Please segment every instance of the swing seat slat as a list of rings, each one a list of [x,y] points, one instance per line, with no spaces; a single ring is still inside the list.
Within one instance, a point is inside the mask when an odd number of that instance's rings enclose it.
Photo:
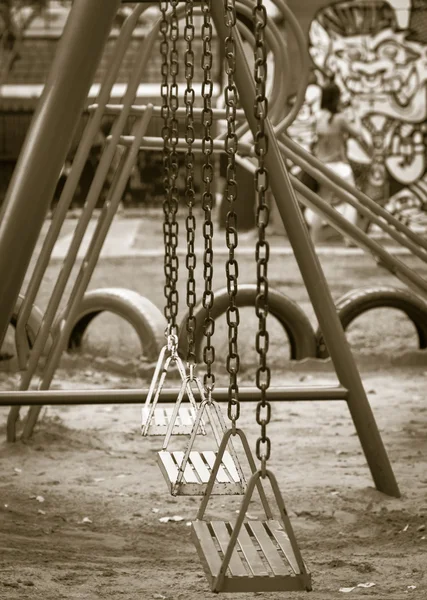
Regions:
[[[273,543],[266,530],[264,522],[254,521],[247,524],[253,536],[259,545],[261,550],[267,561],[274,575],[283,576],[288,575],[289,571],[279,553],[278,553],[276,545]]]
[[[217,579],[220,573],[225,552],[227,548],[232,531],[232,524],[214,521],[210,522],[198,520],[192,523],[192,536],[212,590],[218,592],[262,592],[285,591],[302,591],[311,589],[311,576],[306,573],[294,572],[296,560],[290,547],[285,544],[287,555],[282,550],[283,539],[288,538],[279,521],[252,521],[244,523],[238,536],[236,546],[233,552],[223,582]],[[278,536],[282,542],[276,544]],[[289,560],[291,553],[293,557]]]
[[[298,573],[299,569],[288,535],[284,532],[279,521],[273,520],[269,520],[268,525],[271,533],[274,537],[295,573]]]
[[[172,494],[183,495],[203,495],[206,489],[216,457],[216,453],[212,451],[208,451],[198,452],[194,451],[190,452],[189,459],[184,472],[184,476],[181,483],[177,486],[178,471],[184,457],[184,452],[171,452],[163,450],[158,453],[158,460],[160,467]],[[213,487],[213,494],[222,495],[240,495],[244,493],[245,485],[236,475],[237,471],[232,457],[229,452],[225,452]]]
[[[173,413],[173,408],[169,407],[164,407],[156,406],[151,422],[148,428],[147,435],[154,436],[165,436]],[[190,435],[192,431],[194,423],[196,417],[195,412],[192,406],[181,406],[174,424],[172,435]],[[145,427],[149,416],[150,407],[144,406],[142,410],[142,427]],[[204,434],[205,432],[200,428],[197,434]]]
[[[225,553],[228,545],[229,539],[229,534],[227,530],[226,523],[218,521],[212,521],[211,524],[213,532],[215,536],[218,541],[222,553]],[[246,576],[247,572],[245,567],[240,557],[236,548],[235,548],[230,559],[229,568],[232,575],[238,577]]]

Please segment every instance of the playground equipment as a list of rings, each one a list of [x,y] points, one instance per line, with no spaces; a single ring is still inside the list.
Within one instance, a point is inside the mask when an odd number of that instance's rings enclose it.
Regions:
[[[305,313],[298,304],[283,294],[269,287],[269,313],[276,318],[288,337],[290,348],[290,359],[295,360],[300,360],[304,358],[317,356],[317,340],[311,324]],[[236,300],[236,307],[251,307],[255,306],[257,295],[257,284],[239,284]],[[202,354],[203,328],[206,312],[202,305],[198,305],[195,310],[195,334],[196,355],[199,361]],[[225,313],[228,305],[228,291],[225,287],[215,291],[215,301],[211,313],[211,318],[216,319]],[[179,348],[184,355],[187,348],[187,343],[184,326],[187,319],[187,314],[180,325]]]
[[[346,330],[353,321],[361,315],[370,310],[377,308],[391,308],[400,310],[405,314],[413,324],[415,328],[418,341],[418,347],[424,350],[427,346],[427,306],[420,298],[404,289],[382,285],[351,290],[336,301],[336,308],[344,330]],[[319,329],[316,333],[318,353],[318,358],[328,358],[328,352],[323,337],[322,333]]]
[[[26,362],[18,392],[0,392],[0,403],[13,405],[8,420],[8,440],[14,441],[20,404],[31,406],[22,436],[30,437],[42,404],[150,401],[142,419],[143,433],[164,435],[167,446],[176,432],[190,436],[185,454],[166,453],[159,457],[171,492],[203,493],[203,500],[192,533],[214,591],[309,590],[311,583],[292,530],[274,475],[267,466],[271,442],[266,433],[273,401],[346,400],[377,489],[395,497],[400,494],[356,366],[324,276],[304,222],[293,188],[302,194],[300,202],[323,215],[326,221],[361,245],[419,294],[426,298],[427,284],[420,276],[355,227],[287,172],[286,160],[292,161],[337,192],[417,257],[426,260],[427,243],[361,193],[348,186],[285,135],[305,95],[308,61],[304,51],[305,41],[294,17],[282,0],[275,1],[295,31],[301,50],[303,75],[294,108],[285,116],[279,106],[285,81],[279,76],[280,52],[285,50],[260,0],[205,0],[199,3],[173,1],[160,3],[161,16],[142,43],[121,105],[108,105],[110,92],[136,23],[150,3],[140,1],[122,27],[96,104],[90,107],[90,116],[38,260],[30,279],[16,324],[17,340],[22,338],[38,290],[90,148],[104,115],[115,119],[67,255]],[[164,228],[167,336],[150,389],[54,392],[48,390],[62,352],[68,343],[101,248],[140,148],[164,149],[166,199]],[[0,224],[0,273],[5,284],[0,293],[0,330],[5,334],[67,151],[67,145],[76,124],[119,1],[75,0],[67,27],[5,203]],[[269,217],[264,195],[270,185],[340,383],[338,387],[269,388],[267,311],[269,306],[268,266],[269,248],[264,232]],[[237,192],[233,170],[238,162],[254,173],[258,199],[258,220],[256,309],[259,322],[256,344],[260,359],[257,375],[257,389],[238,389],[238,300],[237,229],[233,208]],[[225,152],[228,158],[226,197],[231,206],[226,234],[229,253],[226,267],[228,304],[230,388],[214,390],[213,301],[211,265],[212,244],[211,189],[213,172],[212,153]],[[188,277],[187,355],[188,371],[178,352],[177,303],[177,227],[176,223],[177,189],[176,154],[186,150]],[[204,157],[204,295],[201,318],[192,292],[194,283],[193,154],[200,151]],[[120,155],[120,164],[63,313],[58,312],[81,243],[115,153]],[[162,41],[162,105],[135,106],[136,92],[159,33]],[[218,489],[223,470],[229,470],[222,489],[245,495],[235,524],[204,521],[208,498]],[[213,25],[226,57],[225,109],[212,107],[211,36]],[[257,401],[257,421],[262,430],[255,450],[261,466],[257,469],[244,433],[236,426],[242,400]],[[194,104],[198,94],[193,83],[194,51],[191,47],[194,32],[193,11],[202,17],[202,63],[205,78],[200,88],[204,107]],[[207,373],[202,384],[195,375],[197,318],[204,320],[207,352],[204,358]],[[216,421],[220,423],[214,436],[219,449],[205,456],[191,454],[196,437]],[[177,77],[179,19],[186,18],[186,89],[181,90]],[[245,489],[238,462],[226,450],[237,437],[242,444],[251,475]],[[260,495],[266,519],[258,524],[244,522],[248,505],[255,489]],[[275,52],[276,66],[269,107],[266,96],[266,47]],[[29,389],[50,335],[52,342],[37,390]],[[269,479],[280,514],[280,521],[274,519],[262,485]],[[169,389],[163,386],[171,363],[177,364],[181,388]],[[163,118],[162,138],[146,136],[152,116]],[[242,34],[255,48],[255,70],[252,74],[242,42]],[[227,130],[215,139],[210,128],[214,119],[226,119]],[[229,430],[221,423],[219,402],[228,400]],[[186,117],[186,140],[179,137],[179,118]],[[174,403],[172,411],[155,413],[159,403]],[[194,121],[201,118],[203,139],[196,139]],[[239,18],[240,14],[254,19],[252,32]],[[19,234],[22,244],[17,252],[8,252]],[[185,394],[190,402],[185,416],[180,412]],[[197,470],[197,481],[190,481],[186,467]],[[133,123],[130,136],[125,126],[130,117]],[[185,107],[178,106],[183,91]],[[48,173],[41,181],[40,171]]]
[[[99,288],[85,293],[77,311],[66,346],[68,350],[80,349],[84,335],[92,321],[100,314],[108,312],[122,318],[132,326],[139,339],[143,356],[148,360],[156,360],[164,340],[164,330],[165,324],[163,315],[160,311],[151,301],[132,290],[120,288]],[[62,321],[62,315],[58,319]]]
[[[70,172],[25,295],[26,304],[21,310],[16,333],[22,330],[51,253],[90,147],[104,114],[115,118],[114,123],[71,244],[21,381],[20,392],[24,404],[40,353],[48,336],[54,334],[54,339],[38,389],[40,404],[52,398],[48,389],[62,351],[66,346],[83,296],[139,147],[162,148],[163,140],[147,138],[145,134],[151,115],[162,115],[162,107],[134,105],[136,90],[143,77],[144,69],[160,30],[161,22],[155,23],[149,35],[143,41],[121,105],[108,105],[109,94],[136,22],[148,5],[140,2],[122,28],[96,103],[90,110],[90,118],[81,140]],[[6,284],[1,297],[3,330],[7,325],[56,183],[50,174],[55,171],[58,177],[66,151],[65,138],[69,137],[84,104],[84,93],[88,89],[101,52],[101,47],[87,57],[82,48],[91,42],[96,29],[96,45],[104,44],[114,15],[113,7],[106,13],[96,1],[88,6],[81,0],[74,3],[66,29],[54,64],[5,203],[0,228],[1,268],[4,272]],[[349,349],[322,271],[309,237],[293,191],[282,154],[292,142],[283,143],[277,139],[291,121],[299,108],[295,105],[292,112],[275,125],[267,117],[263,127],[270,143],[266,161],[271,187],[342,387],[336,394],[347,401],[377,488],[392,495],[399,493],[358,372]],[[253,79],[243,50],[239,28],[243,30],[249,40],[254,38],[237,19],[234,40],[235,82],[240,94],[241,109],[236,108],[229,116],[237,125],[235,133],[237,140],[235,159],[254,168],[250,141],[240,141],[241,132],[249,127],[254,134],[259,126],[253,111],[255,93]],[[62,295],[79,247],[115,151],[121,154],[121,162],[72,292],[61,322],[52,327]],[[219,41],[223,46],[228,35],[222,24],[221,3],[214,3],[211,10]],[[85,63],[85,80],[78,76],[79,86],[75,86],[68,77],[57,80],[56,69],[74,74],[79,59]],[[52,138],[50,129],[58,130],[62,110],[69,102],[80,107],[66,112],[66,120],[61,139]],[[8,437],[12,442],[16,435],[15,425],[20,409],[13,407],[8,419]],[[53,152],[56,160],[49,164],[49,178],[38,179],[39,158],[46,162]],[[29,436],[37,419],[39,407],[32,407],[22,435]],[[4,256],[18,233],[23,242],[19,252],[13,253],[5,265]],[[230,143],[223,136],[212,140],[212,153],[229,149]],[[333,211],[318,198],[313,199],[308,202],[330,218]],[[126,121],[131,116],[134,120],[133,136],[123,136]],[[324,397],[323,390],[318,388],[305,391],[313,400]],[[253,8],[253,3],[246,0],[236,4],[237,12]],[[295,24],[285,3],[277,1],[289,22]],[[227,108],[218,110],[212,108],[213,118],[226,118]],[[304,75],[296,102],[302,100],[307,79]],[[194,140],[193,153],[203,149],[203,140]],[[276,36],[265,35],[277,53]],[[202,108],[194,107],[194,119],[204,114]],[[178,138],[174,150],[189,146]],[[175,119],[187,113],[179,106],[175,112]],[[178,16],[184,15],[183,4],[178,2]],[[31,188],[31,215],[26,209]],[[333,174],[317,175],[333,182]],[[308,57],[302,52],[304,70],[308,64]],[[315,175],[324,167],[314,162]],[[7,396],[14,404],[18,391]],[[305,41],[297,28],[301,49]],[[312,157],[302,153],[307,164]],[[217,393],[216,400],[221,401],[225,397]],[[168,397],[168,391],[164,389],[161,396]],[[22,235],[31,227],[31,235]],[[283,389],[283,398],[290,397]]]

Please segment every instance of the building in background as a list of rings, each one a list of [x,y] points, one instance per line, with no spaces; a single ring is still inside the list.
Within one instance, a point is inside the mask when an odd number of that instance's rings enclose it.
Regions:
[[[57,45],[60,38],[70,10],[70,3],[65,1],[53,1],[47,3],[46,9],[32,20],[22,33],[22,37],[11,67],[0,81],[0,200],[4,197],[33,115],[55,56]],[[134,61],[142,40],[150,30],[154,19],[158,17],[158,10],[148,7],[142,16],[139,25],[135,30],[111,94],[111,102],[120,103],[124,95]],[[153,176],[161,157],[156,158],[156,153],[141,153],[130,184],[134,196],[130,200],[136,202],[151,202],[154,196],[161,194],[161,184]],[[158,101],[160,89],[161,57],[157,47],[154,47],[137,93],[137,102],[142,104],[152,101]],[[117,27],[113,27],[102,58],[89,93],[88,105],[96,99],[122,22],[132,8],[124,6],[118,16]],[[75,203],[80,204],[84,201],[96,164],[96,156],[100,149],[95,147],[86,165]],[[82,117],[81,122],[70,149],[71,158],[80,138],[87,119],[87,112]],[[160,134],[161,121],[153,119],[148,135]],[[195,64],[195,89],[202,80],[202,70],[198,60]],[[104,136],[111,124],[107,119],[103,125]],[[184,69],[180,69],[179,82],[184,85]],[[195,56],[200,56],[199,42],[195,41]],[[22,16],[23,21],[28,9],[24,8]]]

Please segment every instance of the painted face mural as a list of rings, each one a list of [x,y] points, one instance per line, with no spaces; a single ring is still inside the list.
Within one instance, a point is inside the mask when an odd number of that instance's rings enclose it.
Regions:
[[[315,73],[321,86],[325,72],[331,74],[342,91],[342,101],[352,112],[370,143],[370,151],[368,155],[354,140],[348,143],[348,156],[359,176],[359,184],[373,198],[384,203],[401,207],[401,203],[392,201],[395,194],[407,198],[421,207],[427,206],[427,193],[420,193],[420,182],[427,178],[426,142],[427,98],[427,0],[346,0],[332,3],[319,11],[311,24],[309,35],[310,53],[319,71]]]

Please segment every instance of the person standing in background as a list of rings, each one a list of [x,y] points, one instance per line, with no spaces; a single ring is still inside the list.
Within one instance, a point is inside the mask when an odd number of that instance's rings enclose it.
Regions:
[[[316,119],[316,131],[317,137],[312,153],[322,162],[348,183],[355,186],[354,176],[346,154],[346,142],[349,137],[355,138],[364,146],[364,141],[358,130],[354,127],[340,110],[340,88],[333,82],[326,85],[322,90],[320,111]],[[320,184],[318,192],[319,196],[333,206],[349,221],[355,225],[358,225],[358,212],[354,207],[340,199],[332,190],[324,185]],[[308,209],[305,214],[312,238],[315,243],[322,241],[322,230],[324,226],[323,217]]]

